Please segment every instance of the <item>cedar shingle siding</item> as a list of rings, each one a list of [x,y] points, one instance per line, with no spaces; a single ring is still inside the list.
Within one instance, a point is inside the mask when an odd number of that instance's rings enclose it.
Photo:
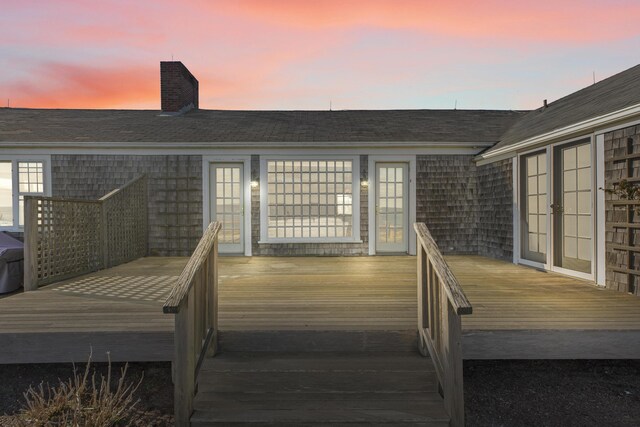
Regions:
[[[613,205],[613,201],[618,199],[616,195],[605,194],[606,224],[606,287],[624,292],[631,292],[640,296],[640,275],[633,272],[625,272],[629,270],[640,271],[640,230],[636,224],[640,224],[640,214],[637,213],[634,205]],[[607,133],[604,137],[605,163],[605,188],[612,189],[614,182],[627,178],[640,178],[640,159],[635,158],[629,159],[613,160],[617,158],[640,153],[640,126],[633,126]],[[629,223],[634,224],[629,227],[622,225]],[[619,245],[615,249],[609,245]],[[625,246],[632,250],[624,249]]]
[[[483,166],[477,167],[479,212],[478,217],[478,254],[495,258],[511,261],[513,253],[513,183],[512,178],[513,174],[511,158]]]
[[[448,155],[439,155],[435,156],[417,156],[416,166],[416,221],[426,223],[440,248],[444,253],[473,254],[477,253],[477,192],[476,167],[472,160],[474,156]]]
[[[477,254],[511,261],[513,252],[512,185],[512,165],[510,159],[479,167],[472,161],[473,156],[449,155],[445,156],[417,156],[417,213],[417,221],[426,223],[439,246],[444,253],[455,254]]]
[[[202,157],[185,155],[157,156],[111,155],[52,155],[51,162],[53,195],[60,197],[96,199],[142,174],[147,174],[149,189],[149,249],[151,255],[172,256],[190,256],[202,234]]]
[[[203,221],[202,180],[202,157],[198,155],[135,156],[131,155],[52,155],[52,184],[54,196],[93,199],[98,198],[144,172],[149,178],[149,200],[150,254],[166,256],[188,256],[195,247],[201,234]],[[451,155],[417,156],[416,211],[417,220],[427,223],[443,252],[451,254],[480,254],[508,260],[512,257],[512,181],[511,161],[507,160],[476,168],[472,156]],[[251,216],[252,251],[254,255],[302,256],[307,255],[367,255],[369,241],[368,188],[360,186],[360,227],[361,243],[296,243],[260,244],[260,193],[258,188],[251,188],[252,205]],[[251,180],[260,181],[259,156],[253,154],[251,162]],[[360,155],[361,180],[368,178],[368,156]]]

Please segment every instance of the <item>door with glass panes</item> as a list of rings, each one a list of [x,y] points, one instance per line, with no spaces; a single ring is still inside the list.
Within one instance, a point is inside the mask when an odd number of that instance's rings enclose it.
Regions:
[[[222,225],[219,235],[219,252],[224,253],[244,253],[244,176],[242,163],[212,163],[210,169],[210,221],[220,221]]]
[[[376,252],[383,253],[404,253],[408,251],[408,210],[409,202],[408,198],[409,180],[408,163],[376,163],[376,216],[375,232],[376,236]]]
[[[580,273],[577,275],[591,275],[593,270],[592,265],[593,251],[593,190],[592,151],[590,140],[581,140],[521,156],[520,161],[521,250],[520,257],[524,261],[545,266],[551,270]]]

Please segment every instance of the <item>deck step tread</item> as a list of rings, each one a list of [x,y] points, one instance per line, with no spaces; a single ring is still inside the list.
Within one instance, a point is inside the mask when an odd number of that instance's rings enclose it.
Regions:
[[[447,426],[449,422],[441,396],[437,392],[437,383],[432,362],[415,352],[379,354],[374,352],[366,353],[270,352],[238,353],[230,352],[205,360],[200,372],[191,424],[195,426],[232,425],[343,425],[402,424],[436,426]]]
[[[287,330],[275,328],[269,330],[236,331],[221,329],[219,336],[219,347],[222,352],[276,352],[280,353],[287,352],[350,352],[354,353],[363,352],[411,352],[417,348],[417,333],[415,328],[399,330]]]
[[[417,353],[406,352],[390,353],[346,353],[342,352],[317,354],[317,352],[301,353],[291,353],[257,352],[255,353],[222,353],[213,358],[205,360],[201,368],[201,372],[221,373],[226,372],[294,372],[300,371],[307,372],[339,372],[343,371],[354,372],[384,371],[389,372],[433,372],[434,367],[429,358],[417,357]]]
[[[270,409],[245,409],[241,410],[233,408],[228,409],[224,408],[208,411],[195,410],[190,422],[194,426],[206,425],[210,423],[220,424],[249,423],[260,423],[281,425],[288,423],[298,425],[302,423],[309,424],[377,423],[375,424],[390,423],[394,424],[405,423],[413,425],[417,423],[425,423],[425,425],[448,425],[449,419],[443,410],[437,409],[431,413],[427,413],[427,405],[422,405],[421,411],[416,409],[413,411],[405,410],[373,408],[367,409],[335,409],[323,408],[315,410],[304,408]]]

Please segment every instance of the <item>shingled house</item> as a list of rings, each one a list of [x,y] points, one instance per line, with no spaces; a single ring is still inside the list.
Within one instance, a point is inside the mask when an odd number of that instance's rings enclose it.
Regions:
[[[188,257],[198,242],[204,226],[214,219],[222,221],[220,252],[250,255],[347,255],[416,254],[416,239],[410,224],[425,221],[444,253],[481,254],[583,278],[624,291],[639,293],[640,249],[636,244],[640,223],[635,201],[618,200],[598,188],[612,188],[624,179],[640,183],[640,65],[532,111],[446,110],[291,111],[233,111],[198,109],[198,82],[181,62],[162,62],[161,67],[161,111],[103,110],[0,109],[0,229],[21,232],[24,196],[38,194],[74,198],[97,198],[140,174],[148,175],[149,254]]]

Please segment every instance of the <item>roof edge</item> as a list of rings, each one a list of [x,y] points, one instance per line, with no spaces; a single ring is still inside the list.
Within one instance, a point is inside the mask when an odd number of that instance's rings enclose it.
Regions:
[[[266,147],[264,142],[257,141],[235,142],[127,142],[120,141],[104,142],[86,141],[64,141],[46,142],[34,141],[30,142],[18,141],[0,141],[0,148],[85,148],[116,149],[154,149],[165,148],[188,149],[206,149],[210,148],[231,149],[240,149],[289,148],[293,147],[308,148],[334,148],[338,147],[351,148],[355,147],[362,148],[374,147],[372,148],[388,147],[397,148],[401,147],[412,148],[444,147],[449,148],[473,148],[484,149],[493,146],[496,142],[456,142],[434,141],[363,141],[359,142],[333,141],[300,142],[300,141],[270,143]]]
[[[572,136],[574,134],[587,131],[616,122],[625,120],[631,118],[640,114],[640,103],[599,116],[598,116],[544,133],[498,149],[490,149],[476,156],[474,160],[482,164],[486,164],[506,158],[512,157],[514,152],[558,139]]]

